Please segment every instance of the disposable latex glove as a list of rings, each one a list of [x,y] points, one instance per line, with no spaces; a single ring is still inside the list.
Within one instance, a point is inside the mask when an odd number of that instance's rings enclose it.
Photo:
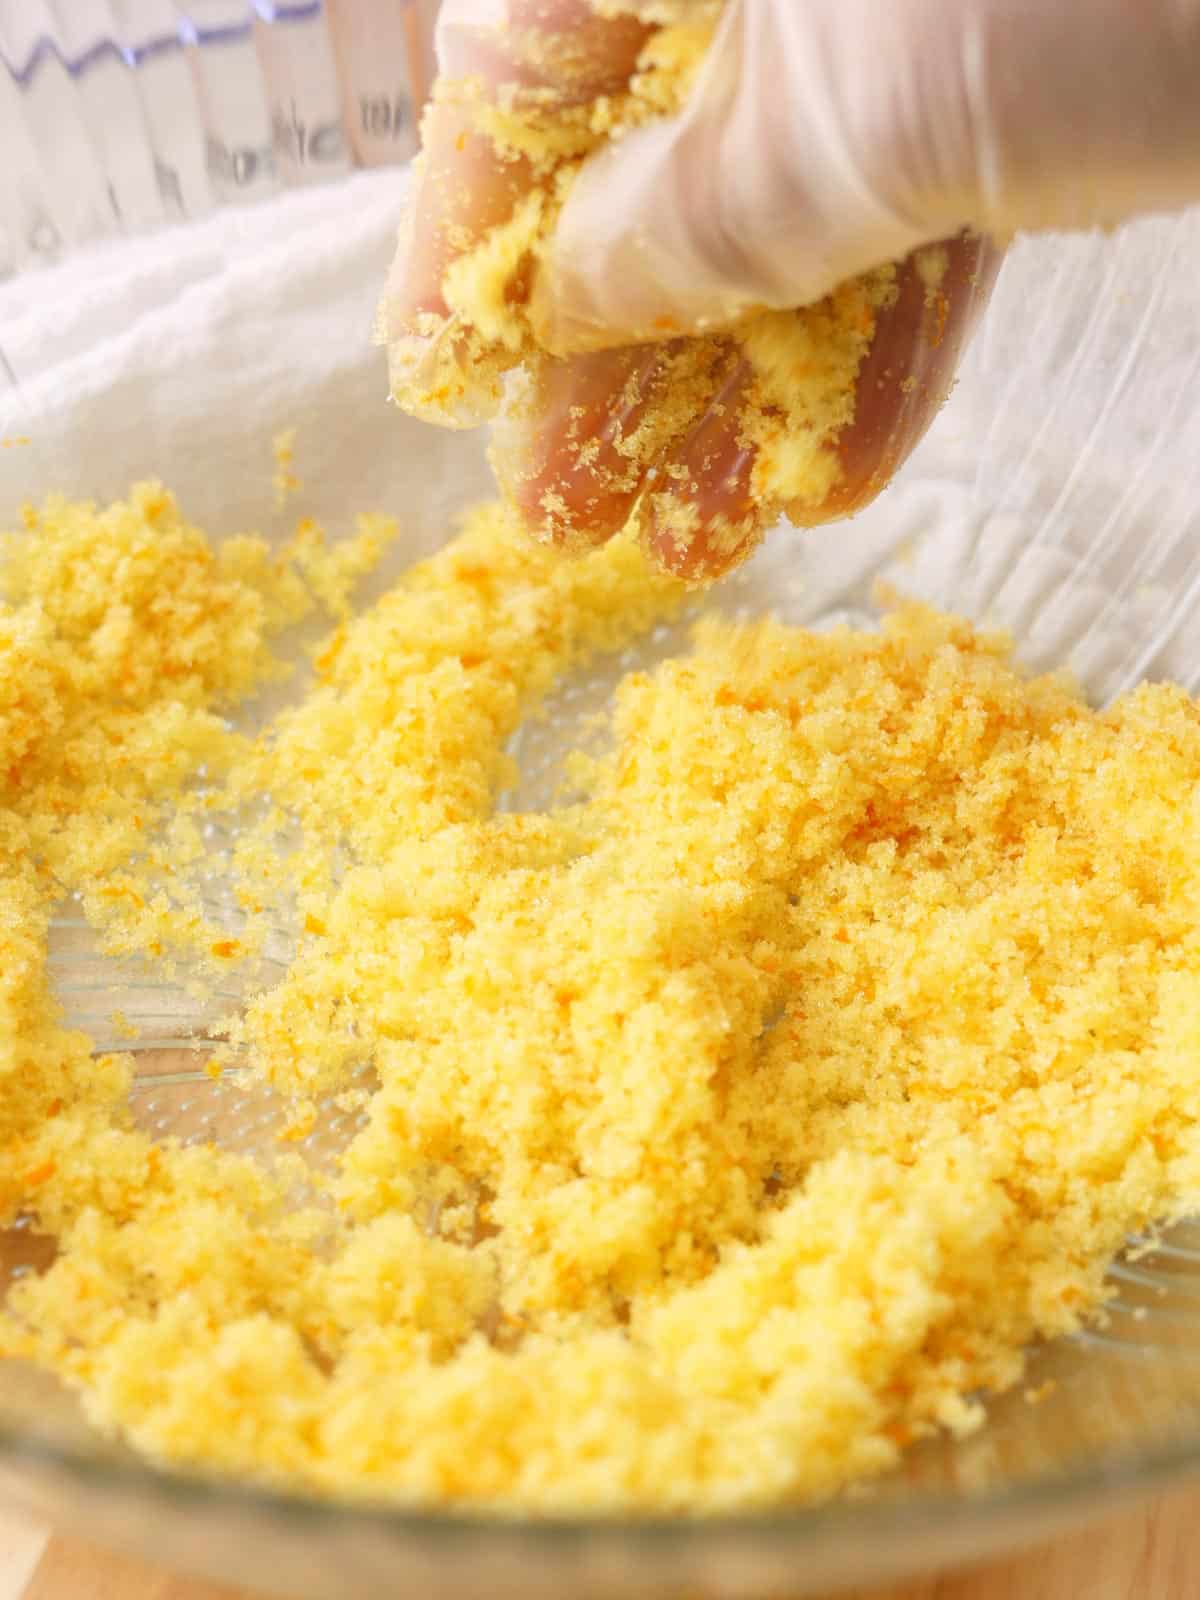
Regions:
[[[620,529],[639,503],[643,536],[664,564],[689,576],[713,576],[745,552],[704,532],[731,523],[747,529],[745,547],[781,509],[808,525],[848,514],[874,498],[923,435],[949,389],[961,350],[993,282],[1000,251],[988,241],[1019,229],[1106,223],[1200,199],[1200,0],[726,0],[704,70],[682,114],[635,131],[591,157],[570,193],[537,287],[543,339],[563,360],[546,365],[524,413],[513,491],[535,533],[596,544]],[[654,476],[686,484],[700,533],[682,545],[656,519],[643,483],[610,492],[606,441],[628,421],[628,397],[653,370],[664,327],[681,334],[730,327],[751,308],[808,305],[846,278],[887,261],[901,261],[895,303],[881,315],[858,379],[856,417],[836,441],[842,477],[820,505],[752,505],[752,456],[738,423],[738,371],[707,414],[665,445]],[[586,102],[627,83],[656,18],[656,0],[624,0],[624,15],[597,16],[589,0],[447,0],[438,37],[442,77],[477,80],[498,98],[512,82]],[[511,212],[534,178],[523,162],[500,158],[460,103],[436,104],[425,129],[426,162],[388,289],[392,333],[446,313],[440,287],[445,266]],[[933,297],[914,251],[947,240],[944,274]]]

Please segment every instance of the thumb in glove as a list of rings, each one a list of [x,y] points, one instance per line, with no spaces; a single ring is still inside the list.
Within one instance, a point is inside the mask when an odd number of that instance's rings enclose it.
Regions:
[[[846,279],[966,228],[1001,238],[1021,229],[1088,227],[1200,201],[1200,0],[838,0],[728,0],[700,79],[682,115],[632,132],[592,157],[570,192],[539,287],[540,332],[550,348],[563,352],[649,339],[665,325],[686,333],[727,325],[750,308],[809,305]]]

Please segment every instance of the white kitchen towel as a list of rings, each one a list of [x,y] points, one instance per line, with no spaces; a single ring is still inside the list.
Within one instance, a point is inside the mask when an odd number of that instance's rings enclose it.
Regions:
[[[386,169],[240,210],[229,210],[142,239],[116,241],[0,285],[0,442],[0,527],[12,526],[21,502],[53,490],[102,500],[122,494],[135,479],[160,476],[173,488],[193,521],[220,533],[277,522],[273,512],[271,441],[283,429],[296,428],[296,471],[305,486],[295,506],[343,532],[357,511],[388,505],[403,514],[419,548],[444,534],[448,510],[485,487],[481,443],[413,423],[388,402],[385,355],[370,342],[374,309],[383,285],[407,184],[407,169]]]

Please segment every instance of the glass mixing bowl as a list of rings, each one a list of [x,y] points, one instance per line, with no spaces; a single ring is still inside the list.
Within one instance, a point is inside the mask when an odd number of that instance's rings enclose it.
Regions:
[[[0,1363],[0,1491],[79,1534],[207,1574],[315,1600],[374,1595],[610,1595],[797,1596],[977,1557],[1048,1533],[1200,1468],[1200,1226],[1183,1226],[1111,1268],[1116,1297],[1102,1326],[1032,1355],[1027,1384],[997,1401],[978,1436],[919,1447],[893,1477],[827,1508],[703,1521],[531,1521],[340,1506],[152,1469],[89,1430],[65,1395],[21,1366]],[[803,535],[783,530],[709,602],[744,615],[771,609],[794,623],[872,622],[875,579],[1012,631],[1029,666],[1069,665],[1098,703],[1144,677],[1169,677],[1200,690],[1200,272],[1200,213],[1100,236],[1018,242],[951,401],[891,492],[851,524]],[[396,177],[374,177],[182,229],[167,242],[114,253],[19,280],[0,293],[0,435],[28,440],[0,451],[0,526],[12,526],[18,502],[52,488],[104,499],[142,476],[162,474],[192,519],[216,534],[257,526],[281,535],[297,509],[345,531],[357,509],[395,510],[406,535],[376,584],[440,542],[455,509],[488,490],[479,437],[432,432],[385,407],[383,361],[365,337],[399,205]],[[206,1017],[182,989],[149,982],[100,955],[67,906],[55,931],[52,957],[68,1015],[110,1044],[114,1007],[142,1026],[132,1111],[149,1128],[252,1150],[268,1146],[279,1112],[266,1094],[199,1071]],[[547,797],[558,758],[621,671],[680,642],[670,631],[559,695],[520,745],[519,805]],[[296,470],[306,486],[286,518],[271,509],[270,439],[282,427],[296,427]],[[7,1273],[38,1270],[35,1240],[19,1228],[4,1240]],[[329,1112],[307,1143],[314,1160],[346,1136],[346,1121]]]

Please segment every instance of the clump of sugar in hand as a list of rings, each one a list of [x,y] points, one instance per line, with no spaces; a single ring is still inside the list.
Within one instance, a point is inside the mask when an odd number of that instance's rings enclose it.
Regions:
[[[814,305],[773,311],[743,300],[705,331],[680,330],[661,317],[635,334],[643,356],[608,352],[609,330],[595,329],[596,360],[578,327],[565,348],[547,289],[559,218],[583,164],[611,143],[681,112],[700,73],[722,12],[720,4],[652,8],[631,6],[560,6],[570,23],[491,28],[486,19],[452,22],[424,131],[425,155],[378,322],[378,338],[388,347],[392,397],[409,413],[442,425],[468,426],[500,417],[492,456],[501,487],[525,527],[546,541],[582,548],[630,524],[664,565],[685,576],[711,577],[746,557],[783,509],[799,520],[824,520],[846,475],[839,445],[856,419],[856,385],[882,317],[898,303],[898,268],[888,264],[851,280]]]

